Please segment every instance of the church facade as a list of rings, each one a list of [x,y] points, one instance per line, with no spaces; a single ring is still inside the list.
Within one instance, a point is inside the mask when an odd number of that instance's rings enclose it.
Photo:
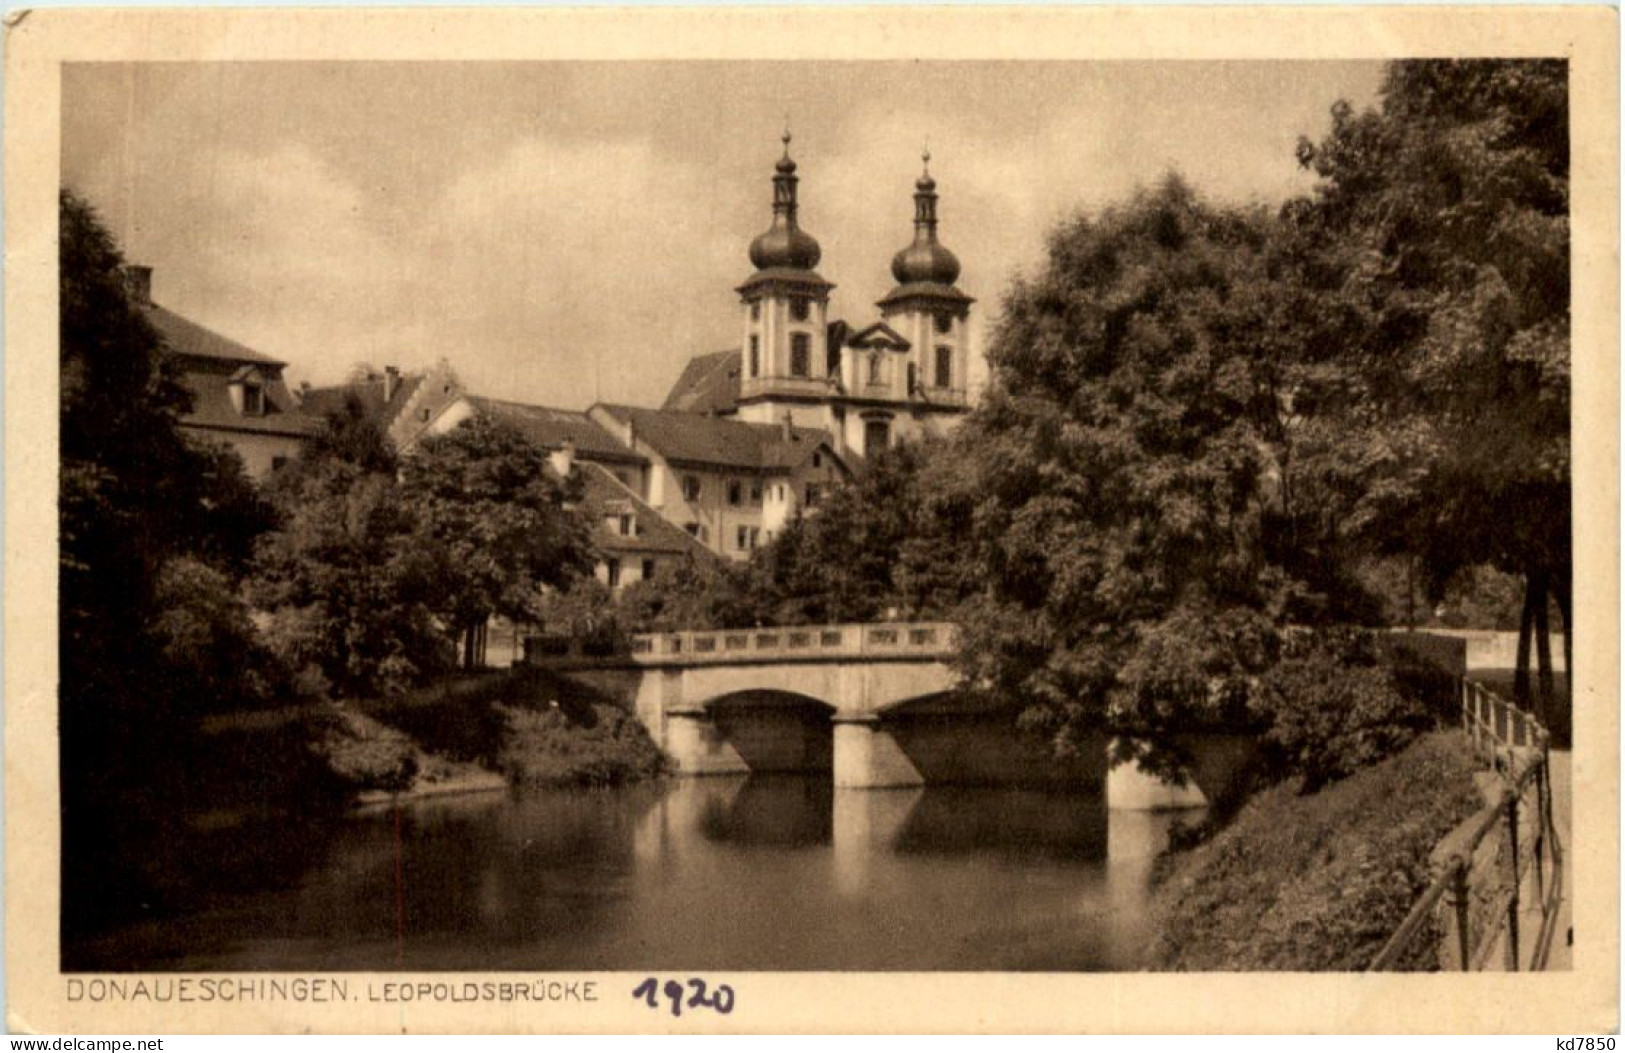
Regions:
[[[894,256],[890,269],[897,285],[877,303],[878,316],[858,324],[828,318],[832,284],[816,270],[822,255],[818,241],[798,224],[798,179],[786,132],[784,153],[773,174],[772,226],[750,244],[749,258],[755,270],[738,288],[741,316],[741,347],[692,359],[662,406],[666,411],[708,414],[758,424],[788,423],[827,432],[837,453],[855,463],[901,441],[945,435],[968,410],[969,312],[974,301],[956,286],[961,264],[938,239],[937,190],[927,164],[915,187],[914,241]]]

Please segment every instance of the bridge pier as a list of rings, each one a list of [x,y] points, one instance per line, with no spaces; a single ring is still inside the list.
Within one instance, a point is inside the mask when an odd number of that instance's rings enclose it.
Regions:
[[[664,748],[680,775],[746,774],[751,769],[738,751],[719,730],[709,713],[704,708],[678,708],[665,711]]]
[[[900,747],[891,733],[882,726],[878,718],[872,715],[845,716],[839,714],[834,717],[833,740],[833,773],[835,788],[870,789],[922,786],[925,782],[924,778]]]

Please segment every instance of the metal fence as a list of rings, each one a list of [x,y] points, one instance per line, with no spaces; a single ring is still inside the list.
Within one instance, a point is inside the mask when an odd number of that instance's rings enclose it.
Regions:
[[[1563,869],[1563,847],[1552,818],[1548,732],[1536,719],[1474,680],[1459,680],[1462,727],[1476,755],[1503,784],[1495,799],[1453,832],[1435,849],[1435,876],[1368,969],[1374,972],[1396,968],[1422,939],[1440,940],[1440,967],[1464,971],[1544,969],[1557,928]],[[1537,924],[1532,940],[1525,942],[1526,912]]]

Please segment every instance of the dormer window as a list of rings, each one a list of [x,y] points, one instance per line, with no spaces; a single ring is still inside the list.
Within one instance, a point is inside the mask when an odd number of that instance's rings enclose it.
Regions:
[[[243,417],[258,417],[266,415],[267,403],[263,375],[253,366],[243,366],[232,375],[228,383],[228,387],[234,407]]]

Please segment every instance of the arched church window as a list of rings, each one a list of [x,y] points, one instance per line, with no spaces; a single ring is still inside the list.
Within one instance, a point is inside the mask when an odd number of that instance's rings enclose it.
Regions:
[[[805,321],[809,318],[810,306],[808,299],[804,297],[793,297],[790,302],[790,310],[791,320],[800,322]]]
[[[760,301],[753,301],[750,305],[750,319],[753,321],[760,321],[761,307]]]
[[[951,332],[952,326],[952,315],[946,312],[937,312],[934,317],[934,321],[935,331],[939,334],[947,334]]]
[[[882,382],[882,354],[874,351],[868,358],[868,384],[877,385]]]
[[[809,334],[797,333],[791,336],[791,354],[790,371],[792,376],[799,377],[810,377],[811,341]]]
[[[759,374],[759,336],[752,334],[749,339],[749,376],[755,379]]]
[[[938,346],[935,350],[935,385],[940,388],[948,388],[952,386],[953,368],[952,363],[953,353],[951,348],[947,346]]]

